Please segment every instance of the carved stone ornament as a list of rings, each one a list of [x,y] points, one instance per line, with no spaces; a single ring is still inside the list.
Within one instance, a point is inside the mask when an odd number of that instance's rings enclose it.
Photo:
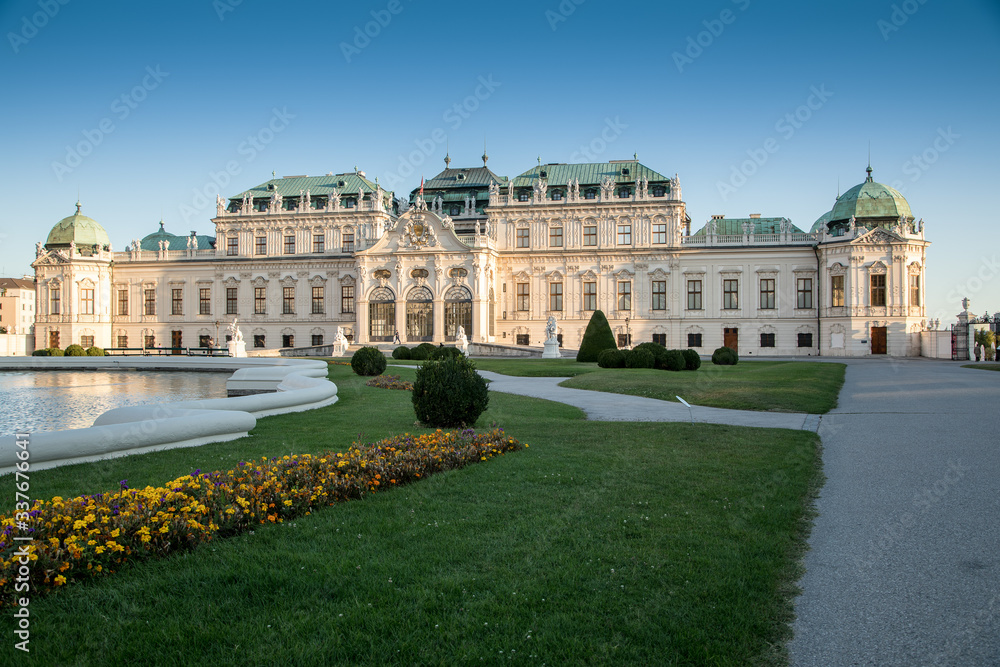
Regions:
[[[437,244],[437,240],[426,216],[420,215],[414,215],[406,224],[403,231],[403,238],[407,246],[417,248],[434,246]]]
[[[373,272],[373,276],[378,282],[380,287],[386,287],[388,284],[391,277],[391,272],[385,269],[380,269]]]

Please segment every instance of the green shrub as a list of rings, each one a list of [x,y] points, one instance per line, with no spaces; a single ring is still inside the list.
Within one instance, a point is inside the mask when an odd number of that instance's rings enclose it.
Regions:
[[[38,349],[33,351],[32,356],[50,356],[50,350],[47,348]]]
[[[438,347],[432,350],[428,358],[431,360],[441,360],[447,358],[462,356],[462,352],[457,347],[446,346],[442,347]]]
[[[96,346],[91,346],[85,350],[87,356],[105,356],[105,352],[103,348]]]
[[[661,368],[670,371],[677,371],[684,370],[686,365],[685,360],[680,350],[667,350],[664,356]]]
[[[683,357],[685,362],[686,370],[699,370],[701,363],[701,358],[697,351],[690,349],[686,349],[681,351]]]
[[[403,360],[407,360],[411,359],[411,351],[408,347],[400,345],[393,350],[392,357],[395,359]]]
[[[716,365],[736,365],[738,362],[738,356],[736,352],[730,348],[726,347],[720,347],[713,352],[712,359],[712,363]]]
[[[49,356],[65,356],[64,352],[61,348],[55,347],[48,348]]]
[[[617,349],[617,344],[613,333],[605,315],[601,310],[595,310],[589,322],[583,338],[576,358],[576,362],[596,362],[601,351],[608,349]]]
[[[597,361],[598,366],[602,368],[625,368],[626,356],[623,351],[616,349],[605,349],[600,352]]]
[[[86,356],[86,352],[82,346],[77,344],[71,344],[66,348],[64,352],[64,356]]]
[[[474,363],[463,355],[435,361],[428,361],[417,370],[413,388],[412,399],[417,419],[428,426],[437,427],[473,426],[480,415],[488,407],[489,399],[487,381],[476,372]]]
[[[654,354],[650,350],[643,348],[641,349],[637,348],[625,353],[625,366],[628,368],[654,368],[656,361]]]
[[[645,342],[635,346],[634,350],[644,350],[649,352],[653,355],[654,361],[653,368],[662,368],[663,360],[665,354],[667,350],[664,346],[657,343],[649,342]]]
[[[376,376],[381,374],[385,371],[387,364],[387,360],[381,351],[375,347],[363,347],[353,354],[351,361],[352,370],[357,374],[363,376]]]
[[[427,360],[432,352],[436,349],[436,346],[430,343],[422,343],[411,349],[411,359],[416,360]]]

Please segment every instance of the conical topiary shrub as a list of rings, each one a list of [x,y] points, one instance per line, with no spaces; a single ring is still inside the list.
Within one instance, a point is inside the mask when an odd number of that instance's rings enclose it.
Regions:
[[[597,362],[600,352],[606,349],[617,349],[617,344],[614,335],[606,317],[601,310],[595,310],[586,330],[576,358],[577,362]]]

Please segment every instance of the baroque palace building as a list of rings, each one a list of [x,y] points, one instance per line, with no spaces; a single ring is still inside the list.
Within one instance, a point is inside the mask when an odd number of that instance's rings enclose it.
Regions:
[[[491,172],[484,154],[481,168],[447,168],[401,199],[361,172],[276,178],[217,203],[214,235],[176,236],[161,228],[115,253],[105,229],[79,211],[60,221],[36,248],[36,348],[76,343],[114,348],[161,347],[186,348],[219,345],[229,323],[236,317],[252,351],[331,344],[339,326],[355,344],[391,343],[397,331],[403,344],[454,341],[461,325],[472,343],[541,347],[547,318],[554,316],[561,345],[577,348],[594,310],[605,312],[622,347],[647,340],[706,353],[727,344],[744,355],[917,356],[925,317],[923,301],[927,240],[901,193],[868,177],[846,193],[806,232],[782,217],[713,218],[693,233],[678,177],[668,178],[633,159],[587,164],[539,164],[511,179]]]

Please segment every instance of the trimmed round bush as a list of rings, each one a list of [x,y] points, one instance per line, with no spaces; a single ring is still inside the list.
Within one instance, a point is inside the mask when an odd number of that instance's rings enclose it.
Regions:
[[[597,361],[598,366],[602,368],[625,368],[626,358],[624,351],[616,349],[605,349],[599,353]]]
[[[699,370],[701,363],[701,359],[699,354],[694,349],[687,349],[680,351],[685,361],[685,370]]]
[[[670,371],[680,371],[685,369],[685,360],[680,350],[667,350],[662,361],[662,369]]]
[[[66,348],[64,352],[64,356],[86,356],[86,352],[84,348],[80,345],[76,344],[71,344]]]
[[[375,347],[366,346],[355,352],[351,360],[351,366],[353,371],[357,374],[363,376],[374,376],[382,374],[385,370],[387,365],[387,360],[381,351]]]
[[[645,350],[650,352],[654,358],[654,368],[662,368],[663,358],[667,350],[664,346],[657,343],[649,342],[644,342],[634,347],[632,351],[639,350]]]
[[[92,346],[87,348],[85,352],[87,356],[105,356],[105,352],[103,348],[96,346]]]
[[[463,355],[425,362],[418,368],[413,386],[412,399],[417,419],[428,426],[437,427],[472,427],[489,403],[488,386],[486,380],[477,373],[473,362]]]
[[[49,347],[47,356],[65,356],[64,352],[61,348],[55,347]]]
[[[605,314],[599,310],[595,310],[589,322],[576,358],[576,362],[596,362],[601,351],[608,349],[617,349],[617,343]]]
[[[713,352],[712,359],[712,363],[716,365],[736,365],[738,362],[738,356],[736,352],[730,348],[726,347],[720,347]]]
[[[428,358],[431,360],[438,360],[462,356],[462,352],[456,347],[444,346],[446,347],[437,347],[431,352]]]
[[[430,354],[436,349],[436,346],[430,343],[422,343],[411,349],[411,359],[416,360],[426,360],[430,358]]]
[[[401,345],[395,348],[392,353],[392,358],[402,360],[407,360],[411,359],[411,352],[410,348]]]
[[[48,348],[38,349],[33,351],[32,356],[50,356],[50,352]]]
[[[654,354],[647,349],[639,349],[637,348],[625,353],[625,366],[628,368],[654,368],[656,361]]]

